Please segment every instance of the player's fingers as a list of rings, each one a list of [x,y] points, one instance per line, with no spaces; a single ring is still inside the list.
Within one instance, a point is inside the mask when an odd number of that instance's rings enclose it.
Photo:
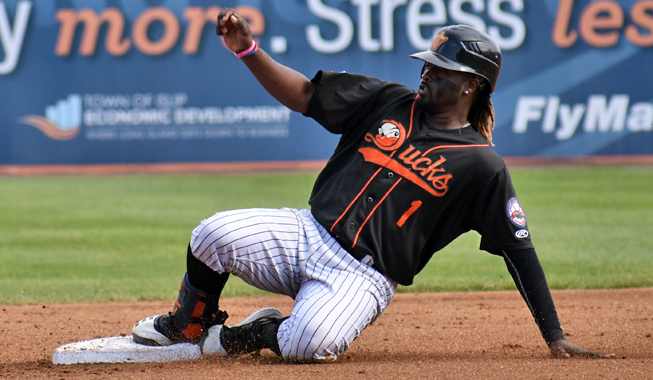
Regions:
[[[569,347],[565,347],[566,351],[570,353],[571,355],[575,355],[591,357],[608,357],[608,355],[594,350],[582,348],[582,347],[569,343]]]
[[[229,24],[236,28],[237,31],[240,36],[247,37],[251,34],[251,31],[249,25],[245,19],[241,17],[237,12],[231,12],[231,14],[226,15],[225,18],[226,19],[225,24]]]
[[[591,357],[604,358],[608,358],[613,357],[616,355],[614,354],[606,354],[598,351],[586,349],[577,346],[578,350],[573,350],[573,354],[576,355]]]
[[[245,19],[236,14],[236,15],[232,16],[233,18],[233,22],[238,25],[238,30],[240,35],[243,36],[247,37],[252,34],[249,25]]]
[[[558,341],[550,343],[550,348],[553,355],[557,358],[562,358],[567,359],[573,356],[595,357],[598,358],[610,358],[615,356],[615,354],[607,354],[597,351],[583,348],[564,340],[562,341]]]
[[[570,355],[561,344],[551,344],[550,346],[551,352],[555,359],[556,358],[562,358],[566,359],[570,358]]]
[[[217,19],[216,28],[216,33],[220,36],[225,35],[228,31],[228,27],[227,22],[231,20],[235,12],[232,10],[227,8],[223,8],[220,12]]]
[[[218,24],[223,25],[226,21],[230,19],[230,17],[236,12],[232,9],[228,8],[222,8],[219,13],[218,16]]]
[[[238,36],[239,36],[245,40],[249,40],[251,37],[251,30],[246,20],[244,19],[233,10],[228,10],[223,13],[221,12],[218,18],[218,21],[216,25],[216,31],[217,35],[224,37],[235,29]]]

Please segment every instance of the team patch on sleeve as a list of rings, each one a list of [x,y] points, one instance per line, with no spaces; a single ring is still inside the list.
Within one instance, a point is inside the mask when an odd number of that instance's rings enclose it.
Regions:
[[[525,214],[517,198],[513,197],[508,201],[507,208],[508,217],[513,224],[519,227],[524,227],[527,222]]]

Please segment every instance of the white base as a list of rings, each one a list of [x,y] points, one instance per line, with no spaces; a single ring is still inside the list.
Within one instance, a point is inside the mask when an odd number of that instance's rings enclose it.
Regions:
[[[201,358],[202,353],[199,345],[191,343],[181,343],[168,346],[148,346],[136,343],[131,336],[117,336],[76,342],[64,345],[56,349],[53,354],[53,364],[103,363],[115,363],[132,362],[136,363],[159,362],[168,362],[184,360],[192,360]]]

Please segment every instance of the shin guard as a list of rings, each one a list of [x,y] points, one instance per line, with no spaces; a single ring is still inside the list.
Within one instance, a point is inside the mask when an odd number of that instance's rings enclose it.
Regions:
[[[173,321],[182,334],[189,340],[194,341],[199,339],[204,331],[208,330],[209,327],[216,324],[223,324],[227,317],[226,313],[218,309],[219,296],[213,297],[202,291],[194,287],[188,280],[188,276],[185,275],[181,283],[178,297],[175,303],[173,311]]]

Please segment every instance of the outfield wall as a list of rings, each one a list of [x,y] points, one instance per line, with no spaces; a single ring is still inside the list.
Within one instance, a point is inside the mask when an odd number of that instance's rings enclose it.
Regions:
[[[132,164],[224,162],[265,162],[322,161],[330,156],[338,137],[325,132],[314,122],[279,105],[257,83],[235,56],[223,48],[214,30],[218,2],[201,0],[10,0],[0,2],[0,166],[41,165]],[[494,136],[497,151],[506,157],[565,157],[653,155],[653,0],[610,1],[548,0],[231,0],[218,5],[235,7],[249,20],[258,42],[273,58],[311,77],[320,69],[360,73],[417,86],[421,64],[407,55],[427,49],[433,32],[443,25],[463,23],[482,29],[494,37],[502,48],[504,63],[497,90],[493,97],[497,115]]]

